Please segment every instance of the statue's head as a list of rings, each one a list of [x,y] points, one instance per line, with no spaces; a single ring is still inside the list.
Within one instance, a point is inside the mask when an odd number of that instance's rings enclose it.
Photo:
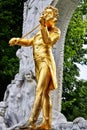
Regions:
[[[32,69],[31,71],[30,69],[26,71],[25,74],[25,79],[28,81],[32,81],[34,78],[34,72],[33,74]]]
[[[43,13],[47,13],[49,14],[47,15],[52,14],[53,17],[56,18],[59,16],[58,9],[52,6],[48,6],[44,9]]]
[[[52,6],[47,6],[49,7],[46,7],[42,13],[42,14],[48,23],[49,21],[50,23],[50,21],[54,23],[56,22],[59,15],[58,10],[58,9]]]
[[[1,102],[0,103],[0,116],[4,116],[7,106],[7,103],[3,101]]]

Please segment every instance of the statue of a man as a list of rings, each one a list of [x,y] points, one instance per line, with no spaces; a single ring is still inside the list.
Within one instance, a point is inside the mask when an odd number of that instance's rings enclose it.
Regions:
[[[57,20],[58,12],[59,11],[55,8],[51,6],[47,6],[42,13],[39,20],[40,24],[40,29],[38,33],[33,37],[29,39],[19,38],[12,38],[9,42],[9,43],[12,47],[13,45],[28,46],[33,46],[33,52],[35,64],[35,68],[37,84],[36,91],[36,96],[32,110],[29,120],[30,128],[34,129],[38,129],[49,130],[51,129],[52,111],[52,107],[49,94],[50,90],[56,89],[57,87],[56,70],[56,68],[52,52],[52,48],[53,46],[57,41],[60,37],[60,33],[61,35],[59,28],[56,27],[55,24]],[[36,122],[40,113],[40,112],[42,108],[43,115],[43,119],[42,123],[38,126],[35,125]]]

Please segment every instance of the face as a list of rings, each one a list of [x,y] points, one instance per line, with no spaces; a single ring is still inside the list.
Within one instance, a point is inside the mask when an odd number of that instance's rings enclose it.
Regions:
[[[0,116],[4,116],[7,106],[5,102],[0,102]]]
[[[46,25],[49,27],[53,26],[55,23],[55,21],[56,17],[55,19],[53,13],[52,9],[47,9],[43,12],[42,16],[43,15],[46,20]]]
[[[51,19],[53,19],[53,11],[50,9],[46,9],[43,13],[44,16],[47,21]]]
[[[25,77],[27,81],[31,81],[32,79],[32,75],[30,71],[29,73],[25,75]]]

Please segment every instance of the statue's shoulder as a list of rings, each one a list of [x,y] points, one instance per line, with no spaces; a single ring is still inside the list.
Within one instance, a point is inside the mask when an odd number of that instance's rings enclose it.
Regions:
[[[57,33],[61,34],[61,30],[57,27],[54,27],[54,32]]]

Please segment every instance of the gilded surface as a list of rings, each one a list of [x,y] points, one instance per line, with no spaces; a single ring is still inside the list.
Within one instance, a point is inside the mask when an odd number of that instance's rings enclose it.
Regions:
[[[51,6],[47,6],[49,7],[45,8],[39,20],[40,24],[40,29],[38,33],[33,37],[29,39],[19,38],[12,38],[9,42],[9,43],[12,47],[14,45],[29,46],[33,46],[33,53],[35,64],[36,77],[37,83],[36,92],[36,96],[32,110],[31,115],[29,120],[30,128],[34,129],[38,129],[49,130],[51,129],[52,109],[50,98],[49,94],[50,90],[57,88],[56,70],[56,68],[53,55],[52,52],[52,48],[53,46],[57,41],[60,37],[60,30],[55,26],[56,20],[57,22],[58,11],[57,9]],[[40,112],[42,108],[43,115],[43,119],[42,123],[38,126],[35,125],[36,122],[40,113]]]

